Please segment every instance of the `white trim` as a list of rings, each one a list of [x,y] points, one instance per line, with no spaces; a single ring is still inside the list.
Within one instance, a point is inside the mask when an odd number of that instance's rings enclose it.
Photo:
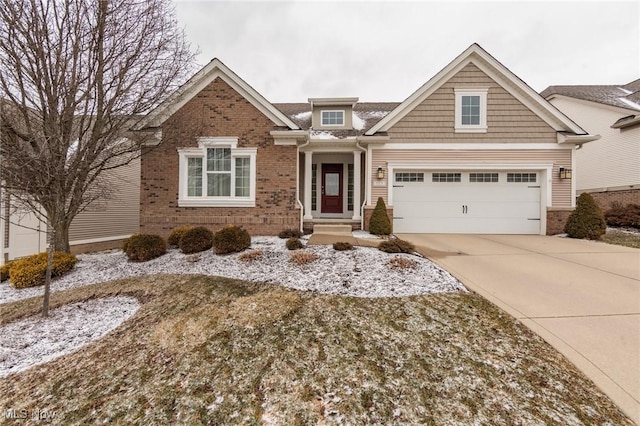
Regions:
[[[576,152],[575,152],[577,148],[574,145],[571,155],[571,167],[572,171],[571,186],[571,207],[574,208],[576,207],[577,180],[576,179]]]
[[[396,143],[390,142],[384,144],[371,147],[372,149],[391,150],[410,150],[414,149],[421,150],[468,150],[472,151],[487,150],[564,150],[573,149],[573,145],[561,145],[554,143],[423,143],[419,142],[413,143]]]
[[[488,88],[469,88],[459,89],[454,89],[455,97],[455,133],[487,133],[487,98]],[[480,107],[479,118],[480,121],[478,125],[466,125],[462,124],[462,96],[478,96],[480,102],[479,109]]]
[[[360,221],[361,217],[360,213],[361,197],[361,171],[362,151],[358,150],[353,150],[353,186],[353,214],[352,219]],[[348,186],[347,188],[347,200],[348,198]]]
[[[303,219],[308,220],[313,219],[312,206],[312,169],[313,151],[303,151],[305,164],[304,175],[304,214]],[[318,181],[316,176],[316,183]],[[320,193],[317,190],[316,193]]]
[[[345,127],[346,123],[346,110],[342,109],[326,109],[324,110],[320,110],[320,127],[325,128],[334,128],[338,127],[341,128]],[[323,115],[326,111],[327,113],[332,112],[341,112],[342,114],[342,123],[340,124],[324,124]]]
[[[492,78],[513,96],[528,107],[543,120],[557,131],[565,130],[578,134],[587,134],[582,128],[559,111],[513,73],[484,50],[478,44],[474,43],[438,73],[424,84],[397,107],[364,134],[372,135],[379,131],[387,131],[446,82],[454,75],[471,62]]]
[[[197,137],[199,148],[181,148],[177,150],[179,155],[179,172],[178,176],[179,182],[178,207],[255,207],[256,189],[256,168],[257,148],[237,148],[237,137]],[[231,156],[230,182],[232,193],[235,186],[235,158],[249,158],[249,170],[250,190],[249,197],[240,197],[232,196],[224,197],[196,196],[188,196],[188,158],[202,158],[203,175],[202,180],[202,192],[206,191],[207,183],[206,158],[206,151],[210,148],[230,148]]]
[[[146,127],[159,127],[171,116],[217,78],[220,78],[242,96],[275,124],[279,126],[284,126],[294,130],[299,130],[298,126],[284,114],[276,108],[261,95],[218,59],[214,58],[184,84],[170,95],[168,99],[150,112],[136,127],[137,131]]]
[[[91,239],[77,240],[73,240],[69,241],[70,246],[78,245],[95,243],[128,239],[132,234],[122,235],[106,237],[95,238]]]

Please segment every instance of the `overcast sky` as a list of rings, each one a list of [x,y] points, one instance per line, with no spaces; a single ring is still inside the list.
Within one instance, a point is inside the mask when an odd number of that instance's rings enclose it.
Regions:
[[[402,101],[473,43],[476,42],[538,92],[550,85],[575,84],[622,84],[640,78],[640,1],[567,1],[527,2],[513,1],[485,2],[481,1],[347,2],[243,2],[178,0],[176,6],[179,24],[184,27],[191,43],[200,50],[199,64],[203,65],[216,56],[271,102],[305,102],[310,97],[357,96],[362,101]]]

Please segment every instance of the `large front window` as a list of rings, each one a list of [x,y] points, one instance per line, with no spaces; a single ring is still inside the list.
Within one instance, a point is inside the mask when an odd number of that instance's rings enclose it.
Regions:
[[[180,162],[180,177],[179,206],[255,206],[255,168],[256,148],[237,148],[237,138],[200,138],[199,148],[189,148],[179,150]]]

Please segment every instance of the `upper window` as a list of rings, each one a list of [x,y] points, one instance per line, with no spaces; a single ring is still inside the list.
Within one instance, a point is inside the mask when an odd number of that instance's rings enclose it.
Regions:
[[[486,132],[487,128],[486,114],[487,104],[487,93],[488,89],[471,89],[465,90],[455,89],[455,132]]]
[[[255,168],[256,148],[237,148],[237,138],[199,138],[199,148],[179,149],[179,206],[209,206],[250,207],[255,206]]]
[[[329,110],[325,111],[321,111],[321,122],[322,126],[344,126],[344,118],[345,112],[342,110]]]

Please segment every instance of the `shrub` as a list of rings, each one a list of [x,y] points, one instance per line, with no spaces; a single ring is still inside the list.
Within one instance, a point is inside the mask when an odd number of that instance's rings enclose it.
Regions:
[[[416,267],[417,262],[413,260],[398,256],[396,256],[388,261],[387,266],[391,269],[411,269]]]
[[[22,288],[33,287],[43,285],[45,281],[48,257],[48,253],[44,252],[24,258],[13,261],[9,267],[9,277],[11,285],[15,288]],[[51,273],[52,278],[60,277],[71,270],[75,266],[77,259],[74,255],[62,252],[54,252]]]
[[[13,262],[8,262],[0,266],[0,282],[3,282],[9,278],[9,270],[10,264]]]
[[[293,229],[288,229],[281,231],[278,235],[278,237],[282,239],[286,239],[294,237],[294,238],[298,238],[302,237],[303,233],[301,231]]]
[[[335,250],[340,251],[353,250],[353,246],[351,243],[347,242],[337,242],[333,244],[334,251]]]
[[[149,234],[135,234],[126,240],[123,246],[123,249],[129,260],[139,262],[149,261],[166,253],[166,244],[161,236]]]
[[[290,261],[299,265],[305,265],[313,262],[318,259],[318,255],[314,253],[303,251],[297,251],[290,253]]]
[[[629,204],[625,206],[619,203],[613,203],[610,209],[605,214],[606,223],[611,226],[626,227],[640,228],[640,205],[636,204]]]
[[[299,240],[301,239],[294,237],[290,237],[292,238],[287,239],[286,244],[287,249],[291,250],[295,250],[304,248],[304,244]]]
[[[192,227],[194,228],[187,229],[183,231],[179,241],[179,247],[182,252],[186,254],[195,253],[210,249],[213,245],[213,233],[208,229],[204,227]]]
[[[396,238],[394,239],[386,240],[380,243],[378,247],[381,251],[388,253],[406,253],[410,254],[414,252],[415,248],[413,244],[407,241]]]
[[[170,234],[167,240],[167,244],[172,247],[178,247],[180,243],[180,240],[184,234],[186,232],[194,228],[191,226],[182,226],[180,227],[174,228]]]
[[[238,259],[245,262],[249,262],[257,260],[261,258],[263,254],[264,253],[260,250],[253,250],[243,253],[238,256]]]
[[[216,254],[223,254],[239,252],[244,250],[250,246],[251,242],[251,238],[248,232],[241,227],[233,225],[228,225],[215,233],[213,243],[214,250]]]
[[[583,193],[577,198],[576,208],[569,217],[565,225],[565,232],[572,238],[588,239],[597,240],[606,232],[606,224],[602,213],[599,207],[591,195],[587,193]]]
[[[370,219],[369,226],[369,233],[376,235],[388,235],[391,233],[392,229],[390,220],[388,216],[386,206],[382,197],[379,197],[375,208]]]

